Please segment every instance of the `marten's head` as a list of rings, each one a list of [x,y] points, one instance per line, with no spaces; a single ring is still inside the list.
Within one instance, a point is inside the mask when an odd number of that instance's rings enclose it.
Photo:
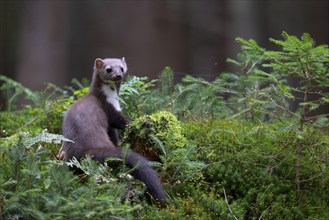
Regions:
[[[127,70],[127,65],[125,61],[125,60],[124,56],[122,59],[113,58],[109,58],[103,59],[98,58],[95,60],[94,69],[94,74],[97,74],[104,83],[117,82],[121,82],[121,80],[125,77]]]

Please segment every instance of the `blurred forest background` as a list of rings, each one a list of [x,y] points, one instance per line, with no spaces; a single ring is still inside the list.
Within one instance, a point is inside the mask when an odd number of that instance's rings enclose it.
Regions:
[[[166,65],[172,67],[178,79],[187,74],[200,76],[210,81],[224,71],[232,71],[231,67],[226,62],[226,58],[230,57],[234,58],[240,49],[234,38],[238,36],[248,39],[253,38],[263,47],[271,49],[273,45],[268,41],[269,37],[278,39],[283,31],[300,37],[302,33],[309,32],[317,44],[328,44],[329,38],[328,0],[303,0],[299,1],[273,0],[264,1],[260,0],[174,1],[132,1],[128,0],[120,1],[103,1],[99,0],[89,1],[77,1],[53,0],[35,1],[1,0],[0,7],[1,30],[0,39],[0,74],[10,76],[24,85],[34,90],[44,89],[49,81],[60,86],[69,84],[72,78],[90,78],[94,59],[98,57],[126,57],[130,74],[141,76],[157,77]]]

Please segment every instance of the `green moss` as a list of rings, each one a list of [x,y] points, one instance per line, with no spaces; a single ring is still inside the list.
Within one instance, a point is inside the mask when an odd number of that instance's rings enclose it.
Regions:
[[[58,112],[50,110],[52,109],[47,110],[40,108],[33,108],[27,105],[23,110],[12,112],[0,112],[0,138],[7,137],[17,133],[18,132],[24,132],[39,133],[45,129],[52,133],[60,133],[61,124],[62,118],[62,114]]]
[[[258,123],[240,120],[229,120],[215,120],[207,123],[195,122],[185,123],[183,127],[184,134],[189,141],[198,146],[196,159],[205,162],[208,166],[203,171],[205,178],[203,192],[212,190],[217,194],[222,195],[225,188],[233,209],[243,213],[242,210],[248,210],[244,217],[256,217],[264,213],[264,217],[271,219],[277,219],[282,218],[286,219],[301,218],[315,215],[317,207],[322,207],[324,213],[328,213],[327,204],[329,192],[327,186],[329,179],[325,156],[328,155],[328,133],[324,130],[320,130],[310,126],[304,128],[306,132],[302,133],[290,122],[286,124],[282,123]],[[303,143],[303,160],[301,164],[303,180],[303,204],[309,209],[300,210],[296,196],[297,192],[295,179],[296,165],[296,147],[301,139]],[[209,203],[216,203],[217,201],[209,199]],[[239,208],[233,208],[235,203]]]
[[[157,155],[162,155],[166,153],[175,149],[187,147],[187,140],[184,136],[181,124],[175,116],[171,113],[167,111],[161,111],[150,115],[146,115],[138,118],[130,123],[129,127],[126,129],[123,140],[122,142],[131,144],[133,148],[143,152],[147,151],[146,154],[151,151]]]

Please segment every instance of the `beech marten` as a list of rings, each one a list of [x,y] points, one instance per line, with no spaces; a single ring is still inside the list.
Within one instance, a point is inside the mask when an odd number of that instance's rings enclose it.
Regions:
[[[127,118],[122,114],[118,98],[121,82],[125,76],[127,71],[127,65],[124,58],[120,59],[109,59],[111,58],[103,59],[98,58],[95,60],[92,81],[89,93],[74,104],[70,108],[65,114],[62,128],[64,136],[74,142],[64,142],[60,154],[66,162],[74,157],[79,160],[89,154],[93,159],[103,163],[108,158],[119,158],[124,160],[127,166],[134,168],[131,175],[145,183],[148,192],[159,201],[164,201],[166,196],[159,178],[157,172],[149,165],[149,161],[138,153],[131,151],[125,154],[117,146],[119,140],[116,129],[124,129],[128,124]],[[110,163],[110,166],[115,165]]]

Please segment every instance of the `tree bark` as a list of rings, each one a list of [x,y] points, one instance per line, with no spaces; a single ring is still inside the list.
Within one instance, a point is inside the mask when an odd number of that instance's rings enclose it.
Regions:
[[[22,19],[22,29],[18,54],[18,67],[17,80],[21,82],[23,85],[35,90],[44,89],[47,83],[63,84],[65,81],[67,73],[67,64],[69,63],[67,59],[68,51],[67,42],[68,26],[67,22],[68,10],[68,3],[65,1],[30,1],[25,2]]]

